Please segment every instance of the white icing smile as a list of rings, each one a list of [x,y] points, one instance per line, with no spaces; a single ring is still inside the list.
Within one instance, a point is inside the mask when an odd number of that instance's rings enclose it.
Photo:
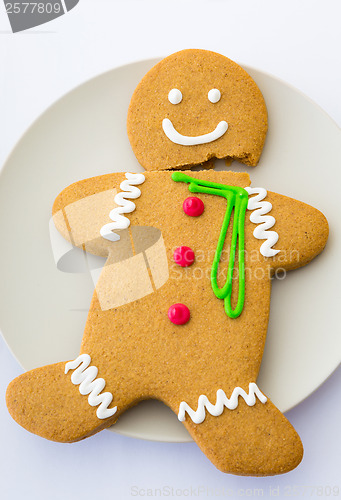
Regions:
[[[224,121],[219,122],[215,130],[209,133],[203,135],[195,136],[186,136],[179,133],[174,127],[171,121],[167,118],[164,118],[162,124],[163,130],[166,135],[173,143],[185,146],[188,146],[204,144],[212,142],[218,139],[224,135],[228,128],[228,122]]]

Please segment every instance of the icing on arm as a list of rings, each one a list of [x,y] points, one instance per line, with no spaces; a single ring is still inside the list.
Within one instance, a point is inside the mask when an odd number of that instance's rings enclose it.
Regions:
[[[136,207],[134,202],[130,201],[130,199],[137,199],[141,194],[141,190],[135,186],[142,184],[145,180],[145,176],[142,174],[126,173],[126,179],[119,185],[123,192],[118,193],[113,200],[119,206],[110,211],[109,217],[113,222],[104,225],[100,230],[101,237],[113,242],[119,240],[120,236],[112,231],[119,229],[124,229],[128,228],[130,224],[130,220],[122,214],[132,213]]]
[[[267,195],[267,191],[263,188],[258,188],[246,187],[245,189],[249,195],[256,195],[249,198],[247,209],[251,211],[250,218],[251,222],[257,225],[253,232],[254,237],[260,240],[265,240],[260,249],[261,254],[266,257],[274,257],[280,250],[271,248],[277,243],[279,237],[277,231],[268,231],[274,226],[276,222],[275,218],[270,215],[266,215],[272,210],[272,204],[267,201],[263,201]]]

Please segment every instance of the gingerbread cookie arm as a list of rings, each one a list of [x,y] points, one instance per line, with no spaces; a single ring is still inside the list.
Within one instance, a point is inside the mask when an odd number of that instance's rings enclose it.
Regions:
[[[247,217],[250,221],[254,237],[260,240],[260,252],[268,261],[273,270],[281,268],[288,270],[300,267],[308,263],[324,249],[328,236],[328,223],[324,215],[317,209],[297,200],[259,188],[246,188],[249,193],[249,199]]]
[[[124,255],[131,253],[131,244],[128,229],[130,222],[126,215],[135,210],[134,199],[139,197],[141,193],[138,187],[144,180],[144,176],[140,174],[126,174],[116,173],[83,180],[73,184],[61,192],[56,199],[53,206],[53,220],[56,227],[63,237],[75,246],[81,248],[85,251],[99,256],[106,257],[113,252]]]

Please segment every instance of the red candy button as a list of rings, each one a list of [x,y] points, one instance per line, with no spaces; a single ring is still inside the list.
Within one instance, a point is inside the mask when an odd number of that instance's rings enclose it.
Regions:
[[[190,317],[190,312],[187,306],[181,303],[176,303],[171,306],[168,311],[168,317],[171,322],[177,325],[181,325],[185,324],[189,321]]]
[[[193,251],[190,247],[185,246],[181,246],[181,247],[176,248],[173,255],[173,258],[176,264],[180,265],[182,267],[187,267],[193,264],[193,263],[195,259],[195,255]]]
[[[196,197],[189,197],[184,200],[183,205],[183,209],[186,214],[190,216],[195,217],[199,216],[203,213],[204,209],[204,204],[202,200],[200,198]]]

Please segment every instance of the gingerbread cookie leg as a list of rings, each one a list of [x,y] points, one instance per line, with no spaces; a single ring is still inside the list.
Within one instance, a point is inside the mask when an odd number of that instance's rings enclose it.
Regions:
[[[197,414],[192,413],[192,419],[186,411],[186,417],[183,413],[178,416],[184,418],[184,424],[193,438],[201,449],[216,467],[223,472],[244,475],[264,476],[285,473],[296,467],[301,461],[303,454],[303,447],[300,439],[294,428],[279,410],[274,406],[272,402],[265,398],[253,400],[254,404],[250,405],[239,396],[238,407],[232,410],[226,407],[221,408],[222,413],[216,417],[210,413],[210,405],[201,408],[205,413],[203,423],[195,423]]]
[[[118,381],[115,388],[112,383],[108,386],[105,379],[101,377],[101,369],[93,363],[90,355],[83,353],[74,360],[45,366],[25,373],[13,380],[8,387],[6,397],[9,411],[14,419],[26,429],[50,440],[61,442],[71,442],[79,440],[96,433],[114,423],[124,408],[128,407],[130,402],[129,391],[120,389]]]

